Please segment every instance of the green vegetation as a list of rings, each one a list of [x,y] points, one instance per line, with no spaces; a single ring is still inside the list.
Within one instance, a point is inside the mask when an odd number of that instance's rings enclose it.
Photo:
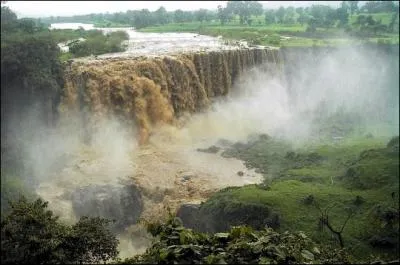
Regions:
[[[16,202],[11,204],[12,211],[1,223],[1,264],[38,264],[93,263],[105,262],[111,259],[115,259],[118,254],[117,248],[118,242],[116,238],[110,231],[108,227],[109,221],[101,218],[92,218],[82,217],[76,224],[69,226],[60,223],[57,216],[53,216],[52,212],[46,209],[48,204],[40,199],[30,202],[23,197]]]
[[[223,189],[200,206],[200,213],[218,220],[212,224],[221,233],[205,234],[186,229],[173,217],[165,224],[148,224],[148,229],[155,238],[154,244],[142,255],[127,259],[122,263],[306,263],[339,263],[399,259],[399,137],[388,139],[369,135],[355,137],[356,131],[344,119],[325,119],[325,124],[319,128],[327,137],[300,147],[265,135],[255,137],[247,143],[235,143],[221,154],[226,157],[235,157],[245,161],[247,168],[254,168],[265,176],[264,184]],[[104,36],[100,31],[68,30],[46,30],[41,22],[91,22],[96,21],[96,25],[132,25],[145,31],[185,31],[224,37],[228,39],[246,39],[255,44],[282,45],[333,45],[354,41],[398,42],[398,7],[392,2],[368,2],[359,9],[356,1],[345,2],[337,10],[319,5],[308,8],[280,8],[276,10],[267,10],[261,15],[258,3],[231,2],[214,12],[206,10],[168,12],[162,7],[154,12],[145,10],[105,15],[91,15],[68,18],[45,19],[40,22],[27,19],[19,20],[11,10],[3,6],[1,12],[1,56],[2,124],[11,120],[22,120],[24,113],[37,101],[42,108],[42,120],[48,122],[47,114],[55,113],[63,83],[63,71],[61,61],[76,57],[124,50],[122,44],[127,38],[126,33],[114,32]],[[29,193],[25,180],[20,176],[26,168],[18,155],[10,153],[10,149],[21,150],[20,146],[10,146],[2,144],[2,159],[1,176],[2,184],[1,263],[97,263],[115,259],[118,253],[117,248],[118,241],[108,228],[109,220],[83,217],[72,227],[61,223],[47,208],[47,203]],[[69,43],[70,53],[61,53],[56,43],[84,37],[84,42]],[[331,141],[332,132],[337,132],[338,127],[344,138],[336,142]],[[218,146],[198,151],[213,153],[219,152]],[[15,200],[23,193],[28,199]],[[1,133],[13,134],[7,127]],[[354,40],[348,40],[347,35],[353,36]],[[282,35],[292,37],[283,40]],[[252,226],[256,231],[241,224]]]
[[[27,182],[24,178],[28,179],[32,176],[22,176],[31,169],[22,161],[20,150],[22,146],[10,146],[11,141],[6,140],[6,135],[14,135],[13,130],[20,130],[11,125],[11,121],[23,120],[27,112],[32,112],[32,106],[39,104],[35,107],[39,113],[39,120],[45,124],[53,123],[57,116],[57,107],[61,91],[63,87],[63,68],[61,62],[75,57],[121,51],[125,48],[120,44],[128,38],[127,34],[121,31],[104,34],[99,30],[86,31],[82,29],[74,30],[48,30],[43,24],[27,19],[19,19],[7,6],[1,6],[1,101],[2,123],[2,147],[1,151],[2,159],[1,174],[2,186],[1,201],[3,214],[9,209],[8,201],[16,199],[19,194],[25,194],[28,198],[35,195],[27,192]],[[83,43],[70,43],[71,53],[61,53],[57,43],[77,38],[87,38]],[[48,114],[52,115],[50,119]]]
[[[10,212],[11,208],[9,202],[16,201],[22,195],[30,199],[34,198],[35,194],[31,194],[26,184],[16,174],[12,174],[8,172],[2,167],[1,170],[1,216],[2,220]]]
[[[290,46],[319,46],[336,45],[367,41],[399,44],[398,25],[399,16],[398,7],[394,2],[373,2],[378,8],[363,8],[370,6],[369,1],[359,9],[357,1],[343,1],[341,7],[335,9],[329,6],[319,5],[304,8],[282,7],[276,10],[266,9],[264,15],[260,15],[259,9],[247,6],[248,1],[228,1],[225,8],[219,7],[218,12],[219,21],[215,19],[209,22],[191,21],[170,23],[163,25],[148,26],[139,30],[145,32],[190,32],[227,38],[237,40],[244,39],[255,45]]]
[[[111,32],[105,35],[100,31],[92,30],[88,32],[87,40],[81,41],[73,42],[69,44],[69,53],[71,53],[73,57],[79,57],[91,55],[98,55],[106,53],[115,52],[123,52],[126,48],[125,46],[120,44],[125,40],[128,40],[129,38],[128,34],[124,31]]]
[[[255,45],[288,46],[322,46],[347,44],[355,42],[373,42],[399,44],[399,7],[397,1],[368,1],[361,5],[356,1],[342,1],[341,5],[336,9],[327,5],[315,4],[309,7],[301,7],[297,8],[291,7],[275,9],[263,9],[262,5],[256,1],[227,1],[225,7],[219,5],[217,10],[209,10],[201,9],[194,11],[186,11],[178,10],[169,12],[162,6],[153,13],[147,9],[133,10],[111,14],[93,14],[68,17],[56,17],[42,18],[36,22],[44,23],[71,22],[92,23],[99,27],[134,27],[138,30],[145,32],[188,32],[216,36],[220,35],[227,39],[237,40],[244,39]]]
[[[386,147],[387,139],[364,138],[348,139],[341,142],[328,144],[311,144],[307,147],[295,148],[283,141],[274,140],[265,135],[246,144],[237,143],[222,153],[223,156],[233,156],[244,160],[248,168],[255,168],[266,176],[263,185],[251,185],[238,188],[225,189],[216,194],[201,206],[200,212],[216,212],[223,209],[239,207],[246,209],[254,204],[265,205],[280,215],[280,226],[276,231],[303,231],[318,243],[340,247],[337,237],[331,238],[335,234],[327,228],[323,229],[320,224],[326,209],[331,227],[335,232],[343,226],[343,243],[346,250],[358,260],[370,260],[376,257],[387,259],[398,258],[399,214],[398,192],[399,188],[399,160],[398,137],[393,138]],[[238,224],[251,224],[243,221]],[[373,256],[366,256],[367,252]],[[350,219],[345,223],[350,214]],[[252,223],[257,222],[252,218]]]
[[[2,56],[2,66],[6,69],[9,63],[6,59],[16,57],[16,53],[22,49],[21,44],[30,42],[33,46],[37,44],[43,50],[48,47],[52,47],[54,53],[58,53],[58,58],[62,61],[77,57],[124,51],[126,48],[123,42],[129,39],[128,34],[124,31],[111,32],[105,35],[99,30],[84,30],[82,27],[76,30],[66,29],[58,29],[50,30],[46,28],[44,22],[27,19],[17,19],[16,15],[6,6],[2,6],[2,37],[1,45],[8,57]],[[56,43],[69,42],[68,46],[70,50],[69,54],[60,53]],[[16,51],[8,51],[8,49],[13,49]],[[81,37],[83,41],[78,41]],[[35,49],[36,46],[30,49]],[[28,51],[23,52],[28,54]]]
[[[171,217],[166,224],[149,224],[148,229],[157,240],[143,255],[139,255],[125,260],[121,264],[241,264],[287,264],[310,263],[342,263],[349,264],[349,259],[344,251],[336,249],[330,249],[315,243],[311,240],[302,232],[291,233],[287,232],[283,233],[278,233],[270,229],[264,229],[260,231],[255,231],[249,227],[243,226],[239,226],[233,227],[225,233],[218,233],[211,235],[194,232],[181,226],[179,219]]]

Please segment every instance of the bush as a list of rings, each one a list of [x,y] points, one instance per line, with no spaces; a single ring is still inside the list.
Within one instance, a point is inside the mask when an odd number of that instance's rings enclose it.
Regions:
[[[93,55],[98,55],[108,53],[120,52],[125,51],[126,46],[125,48],[122,44],[123,41],[129,39],[129,35],[124,31],[111,32],[104,36],[101,32],[95,31],[90,31],[86,40],[79,42],[75,42],[69,45],[69,50],[75,57],[79,57]]]
[[[272,34],[267,37],[265,41],[269,44],[275,45],[278,46],[281,44],[281,39],[279,35],[277,34]]]
[[[251,228],[246,226],[240,226],[232,227],[229,232],[225,233],[206,234],[194,232],[184,228],[176,218],[171,217],[165,224],[149,224],[149,230],[157,237],[157,241],[143,254],[124,260],[124,264],[213,264],[261,264],[270,263],[274,264],[279,263],[285,264],[302,263],[350,263],[347,254],[342,250],[326,249],[322,246],[319,246],[310,239],[302,232],[291,233],[287,232],[282,233],[278,233],[270,229],[265,229],[261,231],[255,231]]]
[[[116,238],[110,231],[107,225],[109,221],[99,218],[92,218],[82,217],[79,222],[71,227],[58,222],[58,216],[53,216],[52,211],[46,210],[48,203],[38,198],[35,202],[28,202],[25,197],[21,197],[16,203],[11,203],[12,212],[1,222],[1,264],[8,264],[12,263],[25,264],[62,263],[69,263],[78,262],[82,263],[106,261],[117,257],[118,253],[117,248],[118,242]]]

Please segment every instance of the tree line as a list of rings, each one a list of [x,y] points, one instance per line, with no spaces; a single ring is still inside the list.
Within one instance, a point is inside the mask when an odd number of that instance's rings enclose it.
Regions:
[[[152,12],[147,9],[137,10],[129,10],[125,12],[92,14],[67,17],[48,17],[40,20],[45,23],[73,22],[89,23],[107,21],[109,27],[113,23],[128,25],[132,26],[138,29],[151,26],[163,25],[170,23],[207,22],[218,21],[223,25],[230,22],[238,22],[242,25],[250,25],[254,24],[254,16],[264,16],[264,20],[258,20],[258,24],[308,24],[311,31],[316,27],[333,27],[331,26],[343,27],[349,23],[349,15],[355,15],[360,13],[367,14],[373,14],[382,12],[391,13],[397,13],[399,8],[397,1],[368,1],[361,5],[356,1],[342,1],[341,5],[337,8],[325,5],[315,4],[309,7],[281,7],[277,9],[264,9],[262,5],[256,1],[227,1],[225,6],[220,5],[217,10],[211,10],[201,9],[194,11],[183,11],[179,9],[174,11],[167,11],[163,6]]]

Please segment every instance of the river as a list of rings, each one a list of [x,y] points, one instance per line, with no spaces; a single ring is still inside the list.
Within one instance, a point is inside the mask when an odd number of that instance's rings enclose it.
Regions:
[[[50,29],[78,29],[80,26],[86,30],[96,29],[101,30],[105,33],[116,31],[127,31],[130,40],[126,41],[127,47],[127,51],[120,53],[111,53],[98,56],[98,58],[104,59],[105,58],[124,57],[139,56],[144,55],[148,56],[166,54],[171,54],[183,52],[198,51],[209,51],[227,49],[236,49],[240,47],[234,45],[228,45],[223,41],[221,37],[214,37],[192,33],[151,33],[139,32],[132,28],[95,28],[93,24],[73,23],[54,23],[56,24],[51,24]],[[248,45],[244,41],[242,45]]]

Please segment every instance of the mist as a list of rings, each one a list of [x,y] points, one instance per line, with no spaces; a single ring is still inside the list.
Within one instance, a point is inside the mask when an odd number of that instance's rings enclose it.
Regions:
[[[221,138],[234,141],[245,141],[248,135],[254,133],[264,133],[296,143],[304,143],[311,140],[320,140],[336,136],[345,136],[340,132],[327,135],[319,132],[327,122],[333,119],[338,122],[344,123],[351,127],[353,136],[363,136],[370,132],[375,136],[392,136],[397,134],[399,127],[398,118],[399,98],[398,89],[398,66],[397,59],[393,58],[376,48],[343,47],[324,51],[318,55],[314,55],[301,50],[287,52],[284,64],[285,72],[289,66],[296,72],[285,73],[280,70],[271,72],[271,65],[251,69],[242,79],[237,81],[228,97],[215,102],[211,110],[205,113],[194,115],[186,125],[184,129],[190,135],[198,140],[210,138],[216,139]]]

